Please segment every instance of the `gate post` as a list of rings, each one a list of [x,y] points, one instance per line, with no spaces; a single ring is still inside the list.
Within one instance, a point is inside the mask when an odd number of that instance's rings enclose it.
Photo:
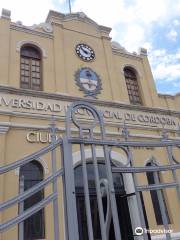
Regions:
[[[20,221],[19,228],[19,240],[24,240],[24,221],[22,221],[21,223]],[[24,176],[20,176],[19,187],[19,192],[21,195],[24,191]],[[19,214],[22,214],[24,211],[24,200],[20,202],[19,205]]]
[[[64,182],[65,190],[66,212],[65,210],[66,220],[67,226],[68,240],[79,240],[78,223],[77,215],[76,200],[75,191],[74,172],[73,165],[72,152],[72,148],[71,143],[68,142],[68,138],[64,136],[63,141],[63,155],[64,175]]]
[[[142,204],[140,194],[139,190],[138,192],[137,189],[138,183],[136,174],[134,173],[136,172],[132,172],[133,182],[134,180],[135,193],[137,200],[138,210],[140,214],[140,215],[141,226],[144,230],[146,227],[144,216]],[[134,163],[131,149],[129,146],[128,148],[130,160],[130,163],[132,167],[134,167]],[[149,238],[147,234],[148,233],[143,232],[143,238],[144,240],[148,240]]]
[[[59,215],[58,210],[59,212],[58,205],[58,198],[56,195],[56,197],[53,201],[53,206],[54,224],[54,238],[55,240],[59,240]],[[52,123],[50,124],[51,136],[51,140],[52,144],[55,144],[56,138],[56,127],[54,117],[52,119]],[[52,173],[53,175],[55,174],[57,170],[56,161],[56,149],[53,149],[51,152],[52,169]],[[53,181],[53,193],[57,194],[58,193],[57,184],[57,179],[56,177]]]

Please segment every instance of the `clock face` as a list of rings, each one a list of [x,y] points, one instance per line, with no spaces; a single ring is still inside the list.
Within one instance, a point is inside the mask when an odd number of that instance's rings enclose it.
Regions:
[[[86,44],[81,43],[80,45],[79,43],[76,47],[76,49],[75,49],[77,54],[82,60],[87,61],[92,61],[95,57],[95,53],[93,49],[89,46]]]

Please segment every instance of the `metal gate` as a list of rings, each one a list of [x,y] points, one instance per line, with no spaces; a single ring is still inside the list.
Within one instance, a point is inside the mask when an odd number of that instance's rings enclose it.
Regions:
[[[164,189],[175,188],[178,205],[180,198],[180,186],[178,180],[178,172],[180,168],[180,164],[173,152],[173,148],[180,148],[180,140],[169,140],[167,135],[164,130],[161,139],[151,141],[147,139],[144,141],[135,141],[125,125],[120,133],[115,134],[120,138],[113,139],[108,136],[102,113],[90,104],[83,102],[78,102],[71,105],[68,109],[66,119],[66,135],[62,138],[56,140],[56,126],[53,121],[50,127],[51,135],[51,144],[41,150],[13,163],[0,167],[0,174],[5,174],[49,153],[51,154],[52,174],[28,190],[24,192],[22,186],[19,194],[13,198],[0,204],[0,209],[1,213],[14,205],[19,205],[18,215],[0,224],[0,232],[5,232],[17,224],[19,229],[18,239],[23,240],[24,236],[23,221],[47,206],[51,201],[53,205],[54,235],[54,240],[60,240],[60,227],[62,216],[59,215],[58,210],[61,203],[64,207],[65,239],[74,240],[79,240],[79,221],[77,211],[77,200],[74,173],[74,168],[77,164],[77,162],[73,153],[78,151],[79,155],[78,163],[82,166],[83,188],[85,206],[88,240],[95,240],[92,217],[92,210],[87,166],[90,161],[93,169],[99,224],[99,229],[102,240],[109,240],[110,223],[114,233],[114,239],[119,240],[124,240],[122,237],[122,231],[121,220],[118,214],[118,206],[116,196],[116,190],[114,185],[113,174],[118,173],[131,178],[133,185],[133,191],[127,193],[125,197],[133,197],[135,209],[139,219],[139,227],[143,229],[148,228],[142,196],[147,192],[156,191],[160,207],[165,234],[165,239],[173,239],[169,228],[166,204],[164,203],[163,194]],[[148,166],[137,165],[133,148],[145,148],[162,149],[166,152],[167,160],[167,164]],[[24,211],[23,204],[26,199],[50,184],[52,184],[52,193],[47,196],[42,200],[28,209]],[[154,184],[143,184],[139,180],[138,174],[144,174],[152,172],[155,180]],[[147,231],[138,232],[133,230],[132,237],[128,239],[140,239],[149,240],[151,237]],[[101,154],[101,158],[106,170],[106,178],[101,178],[98,166],[99,160],[98,150]],[[114,164],[113,159],[113,148],[122,155],[124,160],[123,164]],[[172,181],[160,182],[158,174],[162,172],[169,172],[172,176]],[[58,192],[58,179],[62,178],[63,192]],[[64,203],[60,202],[58,196],[60,194],[64,196]],[[57,157],[57,150],[60,149],[61,155]],[[106,203],[105,208],[103,202],[105,197]],[[59,163],[61,157],[61,167]]]

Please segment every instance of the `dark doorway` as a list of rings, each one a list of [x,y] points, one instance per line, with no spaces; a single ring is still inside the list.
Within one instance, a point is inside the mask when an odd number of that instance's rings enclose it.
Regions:
[[[113,176],[116,198],[119,220],[121,232],[121,236],[123,240],[134,240],[133,233],[131,223],[130,215],[128,206],[127,197],[124,186],[123,178],[120,173],[114,173]],[[82,166],[80,165],[75,168],[75,180],[77,208],[78,217],[78,221],[80,240],[88,240],[88,235],[86,215],[85,204],[84,192],[83,183]],[[94,176],[94,167],[92,163],[88,163],[87,166],[88,179],[90,199],[91,210],[92,222],[93,226],[94,240],[101,240],[101,234],[99,217],[97,200]],[[98,167],[100,179],[106,179],[106,166],[102,163],[98,163]],[[109,240],[115,240],[113,224],[112,219],[110,223],[109,234]],[[103,204],[104,214],[106,214],[107,198],[103,196],[102,200]]]

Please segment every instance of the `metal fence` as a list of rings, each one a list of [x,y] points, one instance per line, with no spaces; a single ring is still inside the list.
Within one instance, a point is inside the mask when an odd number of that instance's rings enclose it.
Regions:
[[[63,182],[64,193],[64,220],[66,227],[65,233],[66,239],[73,240],[80,240],[79,226],[79,222],[77,210],[77,200],[74,173],[74,159],[73,155],[74,149],[78,150],[80,154],[80,163],[82,167],[83,183],[83,189],[85,206],[87,230],[87,239],[91,240],[95,240],[93,225],[89,183],[87,165],[89,161],[93,164],[95,188],[101,239],[105,240],[109,239],[110,224],[113,225],[114,233],[114,239],[119,240],[124,240],[122,237],[122,228],[119,217],[115,188],[113,178],[113,173],[119,173],[123,175],[131,175],[134,186],[134,191],[128,194],[137,202],[137,212],[139,213],[140,225],[143,229],[147,228],[146,220],[144,214],[142,200],[142,193],[153,191],[157,192],[158,199],[164,227],[166,231],[166,239],[172,239],[172,235],[168,232],[169,228],[166,206],[163,199],[163,189],[175,188],[177,194],[178,204],[180,199],[180,186],[178,180],[178,172],[180,168],[180,164],[173,153],[173,148],[179,148],[180,144],[180,140],[169,140],[165,134],[160,141],[130,141],[129,132],[125,126],[122,130],[121,140],[108,138],[102,113],[93,106],[87,103],[82,102],[78,102],[71,105],[67,111],[66,122],[66,135],[61,139],[56,140],[56,127],[53,121],[51,125],[51,137],[52,141],[50,145],[31,155],[8,165],[0,167],[0,174],[4,174],[15,169],[19,168],[35,159],[37,159],[49,152],[51,153],[52,175],[48,177],[30,189],[5,202],[0,205],[0,211],[2,212],[15,204],[19,204],[19,215],[5,222],[0,225],[0,232],[8,231],[12,227],[19,224],[19,240],[24,239],[23,232],[23,221],[31,216],[50,203],[53,202],[54,230],[54,240],[60,240],[59,225],[60,227],[58,212],[60,202],[58,202],[58,191],[57,178],[61,177]],[[134,159],[133,147],[162,148],[167,154],[167,163],[159,166],[136,166],[136,162]],[[24,211],[22,203],[26,199],[45,187],[52,182],[54,192],[32,207]],[[113,165],[112,148],[114,148],[123,153],[127,162],[122,165]],[[155,183],[150,185],[145,185],[138,181],[138,174],[145,174],[152,171],[154,174]],[[106,171],[106,179],[100,177],[98,166],[99,158],[97,155],[97,149],[101,149],[102,157]],[[162,172],[171,172],[173,181],[163,183],[159,181],[158,174]],[[56,149],[60,148],[62,156],[62,168],[57,170],[57,162]],[[150,235],[143,231],[142,236],[135,235],[133,228],[133,234],[131,239],[142,239],[146,240],[150,239]],[[86,117],[82,118],[78,113],[81,109],[86,112]],[[105,195],[107,202],[105,210],[103,201]],[[90,158],[87,162],[87,148],[90,153]]]

